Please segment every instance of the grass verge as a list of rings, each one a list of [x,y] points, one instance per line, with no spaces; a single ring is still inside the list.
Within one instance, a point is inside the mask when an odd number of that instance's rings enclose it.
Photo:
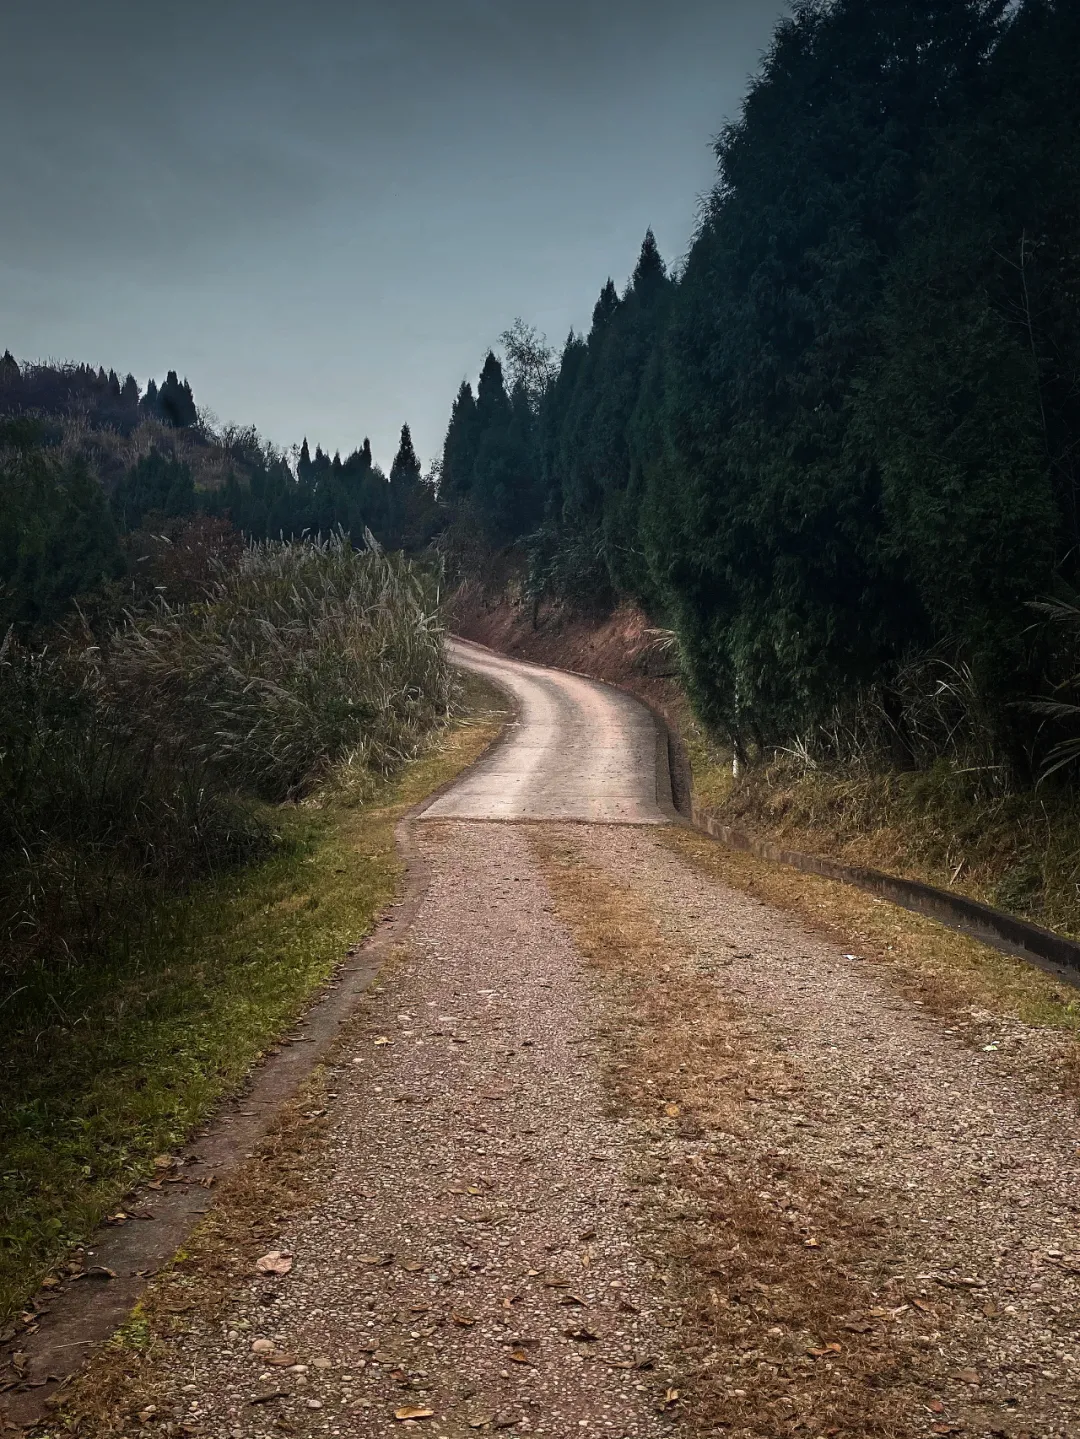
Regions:
[[[857,765],[841,770],[809,765],[782,752],[749,768],[736,780],[731,775],[731,751],[711,741],[691,715],[679,716],[690,764],[697,803],[724,823],[791,849],[825,856],[853,866],[865,866],[959,893],[1067,935],[1080,936],[1080,850],[1077,801],[1062,785],[990,794],[983,774],[941,759],[925,771],[906,771]]]
[[[502,697],[472,681],[466,687],[463,717],[395,776],[356,804],[347,787],[328,786],[321,806],[282,807],[271,812],[282,840],[274,857],[240,872],[201,883],[156,910],[137,945],[86,972],[62,991],[25,995],[3,1015],[0,1110],[0,1329],[71,1245],[82,1241],[149,1167],[153,1156],[176,1145],[205,1120],[221,1097],[237,1088],[262,1052],[295,1020],[350,947],[366,936],[397,888],[402,867],[394,846],[394,825],[407,809],[473,761],[499,732],[504,716]]]
[[[992,1042],[1009,1051],[1012,1063],[1042,1087],[1056,1082],[1073,1092],[1080,1092],[1080,995],[1075,989],[1022,959],[1014,958],[853,887],[735,851],[698,832],[677,826],[658,831],[658,838],[710,878],[795,913],[880,968],[880,973],[907,997],[946,1019],[971,1043],[983,1043],[992,1029]]]

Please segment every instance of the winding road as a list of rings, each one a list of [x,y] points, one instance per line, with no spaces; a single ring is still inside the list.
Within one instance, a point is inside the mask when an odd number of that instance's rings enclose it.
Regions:
[[[649,711],[618,689],[454,641],[452,657],[512,695],[516,714],[500,742],[405,827],[411,886],[369,981],[340,985],[337,1040],[321,1051],[325,1086],[293,1122],[313,1126],[294,1154],[283,1140],[286,1198],[272,1145],[253,1154],[219,1196],[182,1266],[150,1281],[137,1345],[108,1350],[91,1361],[79,1435],[190,1434],[213,1439],[379,1439],[408,1429],[441,1439],[497,1434],[569,1439],[637,1439],[724,1434],[728,1439],[935,1434],[1075,1436],[1080,1400],[1079,1113],[1049,1079],[1053,1038],[1008,1016],[926,1006],[895,956],[873,964],[856,936],[818,928],[716,878],[703,841],[674,825],[664,742]]]
[[[560,820],[599,823],[664,824],[673,816],[666,741],[649,710],[627,693],[582,676],[511,659],[466,641],[454,640],[449,647],[454,662],[492,682],[511,696],[517,712],[499,745],[424,812],[427,819],[495,820]]]

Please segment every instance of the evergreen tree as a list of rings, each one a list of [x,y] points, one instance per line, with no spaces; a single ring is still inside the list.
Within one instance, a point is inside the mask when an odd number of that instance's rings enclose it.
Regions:
[[[389,547],[400,548],[404,545],[407,519],[413,492],[420,484],[421,467],[415,453],[408,424],[402,426],[398,450],[391,465],[389,480],[388,509],[386,527],[386,542]]]
[[[184,428],[193,426],[199,421],[191,389],[187,380],[179,381],[176,371],[170,370],[158,394],[157,400],[159,413],[165,422],[176,428]]]
[[[915,200],[917,185],[942,132],[977,91],[1002,7],[973,0],[840,0],[802,6],[782,25],[738,120],[723,131],[716,147],[721,177],[688,260],[666,346],[665,463],[653,476],[664,488],[647,507],[660,529],[648,538],[652,550],[666,555],[665,580],[681,627],[692,680],[706,715],[735,732],[780,736],[823,715],[839,692],[881,675],[928,627],[903,566],[881,548],[880,475],[871,458],[848,445],[847,419],[857,374],[876,346],[875,322],[888,264]]]
[[[151,377],[148,381],[146,390],[140,403],[140,408],[144,414],[156,418],[160,417],[158,387],[155,380]]]
[[[454,402],[444,444],[441,470],[440,497],[450,503],[460,502],[468,495],[472,487],[479,437],[476,405],[470,383],[463,381]]]
[[[196,509],[196,498],[190,466],[155,449],[141,459],[126,473],[112,496],[111,509],[117,523],[122,530],[128,531],[142,528],[148,524],[191,514]]]
[[[400,486],[403,490],[420,482],[421,472],[421,465],[415,453],[409,426],[405,424],[401,428],[399,447],[391,466],[390,477],[390,484]]]
[[[114,525],[100,484],[83,458],[55,459],[40,448],[27,450],[0,467],[0,628],[14,623],[28,630],[52,625],[62,619],[74,601],[86,599],[123,573],[124,566]]]
[[[312,485],[314,472],[306,435],[303,440],[298,459],[297,471],[298,481],[302,486]]]

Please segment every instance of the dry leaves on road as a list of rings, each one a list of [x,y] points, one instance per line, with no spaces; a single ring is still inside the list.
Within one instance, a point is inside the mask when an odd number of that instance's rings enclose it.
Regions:
[[[292,1269],[294,1263],[291,1255],[288,1251],[272,1250],[257,1260],[256,1265],[257,1271],[264,1274],[279,1275],[287,1275]]]

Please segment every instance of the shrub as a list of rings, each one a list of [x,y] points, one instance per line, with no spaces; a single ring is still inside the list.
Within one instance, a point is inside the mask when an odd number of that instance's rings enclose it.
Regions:
[[[273,831],[256,803],[300,796],[343,759],[356,771],[387,773],[412,754],[450,711],[451,680],[426,579],[410,562],[372,550],[357,554],[341,535],[323,541],[265,543],[246,549],[232,569],[219,561],[204,598],[187,605],[159,601],[150,613],[134,614],[98,645],[87,629],[69,631],[63,648],[33,652],[8,637],[0,648],[0,954],[0,978],[13,979],[31,958],[45,964],[80,962],[123,942],[157,889],[267,852]]]

